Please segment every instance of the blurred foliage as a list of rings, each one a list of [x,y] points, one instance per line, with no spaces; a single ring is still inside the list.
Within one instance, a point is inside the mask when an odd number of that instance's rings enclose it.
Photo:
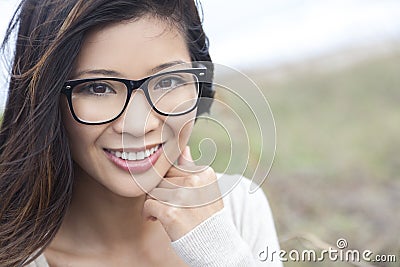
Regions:
[[[269,198],[282,248],[288,251],[292,249],[323,249],[327,247],[317,245],[307,237],[311,236],[320,243],[336,248],[336,241],[340,238],[344,238],[348,241],[349,249],[370,250],[377,254],[395,254],[400,262],[400,240],[398,236],[400,225],[399,205],[400,201],[400,158],[397,154],[400,150],[400,74],[400,52],[395,52],[373,56],[338,66],[329,62],[335,58],[320,59],[323,62],[286,67],[277,71],[269,70],[256,70],[249,75],[258,84],[270,103],[275,119],[277,131],[277,149],[274,164],[268,178],[263,187]],[[285,266],[352,266],[351,264],[326,262],[313,263],[287,262]],[[201,136],[210,129],[204,128],[195,130],[194,135]],[[376,264],[373,266],[399,266],[395,264]],[[250,128],[248,139],[252,140]],[[214,163],[217,170],[221,167]],[[298,242],[305,239],[310,242]],[[235,165],[235,154],[232,159]]]

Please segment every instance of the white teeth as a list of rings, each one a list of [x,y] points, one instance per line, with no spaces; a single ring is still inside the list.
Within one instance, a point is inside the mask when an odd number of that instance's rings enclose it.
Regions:
[[[156,146],[150,149],[146,149],[145,151],[133,152],[126,152],[114,151],[110,151],[111,153],[117,157],[121,158],[125,160],[131,160],[129,161],[139,160],[143,160],[143,159],[148,157],[158,150],[159,146],[159,145]]]
[[[141,152],[137,152],[137,159],[140,160],[144,159],[145,156],[143,151],[139,151]]]
[[[129,155],[128,159],[131,160],[136,160],[136,153],[129,153]]]

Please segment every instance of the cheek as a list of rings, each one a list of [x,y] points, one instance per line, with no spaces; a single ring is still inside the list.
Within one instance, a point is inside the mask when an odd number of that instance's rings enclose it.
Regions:
[[[61,99],[61,108],[62,120],[67,136],[73,160],[77,160],[77,156],[81,155],[85,155],[88,148],[97,135],[95,127],[86,125],[79,123],[73,118],[65,99]]]
[[[83,157],[82,156],[88,154],[86,153],[88,144],[87,138],[88,136],[83,134],[83,131],[78,127],[74,125],[69,121],[64,119],[64,126],[66,130],[69,145],[71,153],[72,159],[76,162],[81,162]]]
[[[60,102],[61,102],[61,108],[62,120],[68,139],[69,144],[71,151],[75,150],[76,145],[77,141],[81,139],[80,136],[82,136],[80,128],[73,118],[67,105],[67,101],[63,98]]]
[[[173,117],[169,117],[166,123],[173,132],[176,145],[179,149],[180,152],[184,149],[188,142],[193,128],[195,116],[196,112],[192,112],[188,114],[183,116]]]
[[[188,143],[190,136],[192,132],[194,121],[193,119],[193,121],[186,123],[181,129],[178,135],[179,140],[179,144],[181,148],[186,146],[187,142]]]

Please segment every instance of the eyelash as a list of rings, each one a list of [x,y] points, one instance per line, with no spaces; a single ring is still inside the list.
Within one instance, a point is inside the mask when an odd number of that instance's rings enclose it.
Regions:
[[[82,86],[84,87],[80,88],[79,93],[86,93],[88,89],[90,95],[99,96],[103,96],[109,94],[110,92],[106,92],[108,91],[112,91],[114,94],[115,92],[115,91],[111,86],[104,83],[92,83],[86,86]],[[94,92],[95,88],[101,86],[105,87],[106,90],[107,91],[103,93],[98,93]]]
[[[173,81],[171,82],[173,85],[174,81],[178,86],[184,83],[184,80],[181,78],[176,76],[172,76],[170,77],[164,78],[158,81],[157,82],[155,88],[156,90],[157,88],[157,86],[162,82],[168,80]],[[170,89],[168,88],[173,88],[177,87],[175,84],[175,86],[172,85],[167,88]],[[160,91],[162,89],[161,87]]]

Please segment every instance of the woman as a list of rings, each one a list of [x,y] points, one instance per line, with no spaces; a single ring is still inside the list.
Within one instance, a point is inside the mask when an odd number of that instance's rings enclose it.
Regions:
[[[277,251],[278,247],[272,219],[266,199],[261,190],[252,196],[246,193],[249,181],[245,179],[227,196],[222,199],[216,174],[211,168],[195,166],[186,147],[196,115],[207,110],[209,101],[202,102],[200,98],[213,96],[210,80],[213,71],[208,50],[208,42],[202,28],[196,5],[193,1],[73,0],[26,0],[21,3],[7,32],[3,48],[16,28],[18,32],[8,98],[0,133],[0,219],[0,266],[251,266],[260,264],[256,257],[266,246]],[[255,214],[263,209],[263,214]]]

